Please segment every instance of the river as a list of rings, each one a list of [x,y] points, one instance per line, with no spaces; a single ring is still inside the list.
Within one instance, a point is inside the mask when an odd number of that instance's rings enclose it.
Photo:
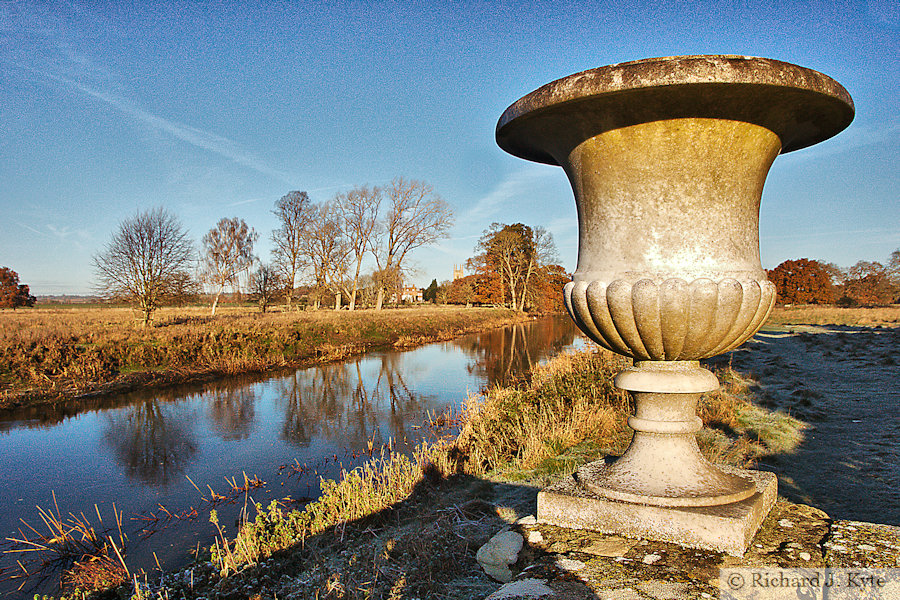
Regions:
[[[292,497],[299,505],[318,494],[319,477],[335,478],[341,469],[356,466],[384,446],[407,451],[434,430],[424,425],[450,410],[458,410],[469,393],[525,375],[535,364],[584,341],[567,316],[547,318],[404,351],[378,351],[350,359],[262,377],[242,377],[212,383],[129,394],[85,404],[17,410],[0,415],[0,469],[5,483],[0,488],[0,531],[3,537],[36,537],[19,519],[43,533],[47,532],[37,509],[83,516],[99,529],[115,524],[114,513],[122,514],[129,567],[152,571],[158,562],[167,569],[188,563],[191,549],[210,547],[216,532],[208,517],[216,496],[227,497],[215,506],[230,535],[246,498],[266,505],[273,498]],[[14,560],[36,557],[9,553],[0,555],[5,576],[19,572]],[[1,583],[0,593],[26,594],[14,591],[20,581]],[[245,487],[245,478],[260,481],[245,494],[231,489]],[[53,592],[52,580],[27,593]]]
[[[215,531],[208,519],[214,492],[228,499],[215,506],[230,536],[245,499],[244,493],[230,493],[228,479],[244,487],[244,474],[265,483],[248,491],[248,497],[265,505],[273,498],[292,497],[299,506],[317,495],[319,477],[333,477],[367,459],[371,448],[409,449],[432,431],[422,425],[461,405],[469,393],[525,375],[532,366],[564,350],[585,343],[568,318],[561,315],[401,352],[375,352],[343,361],[263,377],[241,378],[93,401],[92,405],[45,407],[0,414],[0,532],[4,537],[18,537],[22,519],[43,532],[37,506],[54,511],[54,495],[61,515],[81,514],[96,524],[98,510],[108,527],[113,523],[113,507],[124,516],[129,566],[152,571],[158,561],[166,569],[188,563],[190,550],[211,546]],[[809,424],[804,441],[793,454],[763,457],[758,467],[777,473],[782,496],[824,509],[835,519],[852,519],[900,525],[900,418],[897,411],[900,329],[837,327],[794,327],[779,331],[765,330],[739,349],[709,362],[730,364],[757,380],[752,389],[761,405],[795,415]],[[14,573],[16,554],[1,554],[3,573]],[[12,592],[19,583],[3,582],[0,594]],[[49,582],[37,590],[51,592]]]

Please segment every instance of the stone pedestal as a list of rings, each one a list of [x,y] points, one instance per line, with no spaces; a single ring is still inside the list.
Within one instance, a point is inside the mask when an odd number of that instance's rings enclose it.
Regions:
[[[852,100],[841,84],[816,71],[774,60],[737,56],[685,56],[634,61],[586,71],[549,83],[512,104],[497,122],[496,139],[501,148],[521,158],[563,167],[570,181],[578,208],[579,230],[578,268],[563,293],[568,311],[581,330],[601,346],[634,359],[634,367],[618,375],[615,385],[635,397],[635,414],[628,421],[636,433],[626,453],[615,462],[590,465],[557,486],[541,492],[539,519],[553,522],[741,554],[775,499],[777,484],[772,474],[719,469],[701,457],[694,435],[702,426],[695,413],[700,394],[719,388],[716,378],[697,362],[737,347],[759,330],[775,302],[775,291],[760,263],[758,225],[762,189],[771,164],[779,154],[819,143],[846,128],[855,115]]]
[[[717,551],[741,557],[777,498],[777,478],[773,473],[720,467],[723,472],[754,482],[753,494],[743,500],[726,504],[692,507],[665,507],[613,500],[589,491],[579,482],[577,473],[562,480],[538,493],[538,522],[563,527],[581,529],[674,543],[685,546]],[[586,465],[588,472],[605,469],[607,465],[604,460]]]

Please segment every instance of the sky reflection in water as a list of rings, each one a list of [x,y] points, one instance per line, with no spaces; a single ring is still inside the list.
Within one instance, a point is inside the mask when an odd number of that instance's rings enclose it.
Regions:
[[[19,410],[0,420],[0,469],[6,482],[0,491],[0,529],[5,537],[15,534],[21,517],[34,526],[39,522],[35,506],[52,507],[54,492],[61,511],[95,516],[94,503],[107,520],[112,518],[112,503],[126,515],[130,565],[151,569],[155,564],[152,553],[167,565],[185,563],[190,547],[210,545],[214,530],[208,522],[208,509],[188,477],[210,498],[208,486],[220,494],[227,491],[226,479],[259,476],[267,485],[250,492],[253,500],[267,504],[271,498],[308,498],[317,495],[319,476],[335,477],[341,469],[361,463],[363,451],[390,443],[394,448],[409,449],[422,438],[421,424],[428,415],[459,407],[468,393],[522,376],[531,366],[582,340],[568,317],[555,317],[430,345],[406,352],[376,352],[342,362],[311,367],[268,378],[249,377],[93,401],[89,409],[79,412],[74,406]],[[132,517],[162,516],[160,505],[173,512],[199,508],[197,519],[151,530],[149,537],[141,540],[147,521]],[[223,524],[233,523],[244,497],[238,502],[218,508]],[[302,476],[288,476],[292,471],[278,467],[291,464],[309,467]],[[2,567],[10,567],[13,555],[4,555]]]

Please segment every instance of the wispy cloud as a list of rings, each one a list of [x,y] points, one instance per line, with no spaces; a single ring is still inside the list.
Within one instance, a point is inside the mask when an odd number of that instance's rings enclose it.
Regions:
[[[833,139],[821,144],[790,154],[795,160],[802,161],[830,156],[885,142],[895,142],[900,136],[900,123],[896,123],[878,128],[867,125],[853,125]]]
[[[253,198],[233,202],[225,205],[225,206],[230,207],[250,204],[258,202],[262,200],[261,198]]]
[[[122,79],[82,48],[80,29],[53,11],[33,10],[27,3],[21,3],[5,19],[0,9],[0,31],[14,33],[18,41],[13,45],[0,43],[0,49],[7,50],[0,58],[0,63],[14,67],[88,96],[116,110],[141,124],[198,148],[223,157],[239,165],[287,183],[293,183],[288,174],[273,167],[264,160],[234,141],[210,131],[155,114],[143,108],[136,102],[129,100],[127,86]],[[84,16],[78,7],[68,6],[89,23],[99,17],[92,14]],[[103,21],[105,28],[113,25]]]
[[[31,232],[37,235],[44,236],[48,234],[26,224],[22,223],[18,221],[12,221],[21,228]]]
[[[83,229],[73,229],[68,226],[58,226],[51,223],[45,223],[41,226],[35,227],[16,220],[12,222],[21,228],[36,235],[52,240],[59,241],[66,241],[74,243],[80,247],[80,242],[86,242],[94,239],[90,231]]]
[[[883,234],[894,236],[900,241],[900,229],[896,228],[870,228],[866,229],[833,231],[801,232],[780,235],[761,235],[761,240],[783,240],[810,239],[826,237],[834,239],[845,238],[848,236],[873,236]]]
[[[219,155],[245,167],[287,183],[293,183],[287,174],[272,167],[233,141],[223,136],[153,114],[121,97],[89,86],[74,80],[48,74],[44,74],[48,77],[65,84],[116,109],[153,129],[166,133],[193,146]]]
[[[529,197],[530,193],[538,184],[547,178],[560,175],[539,166],[527,166],[510,174],[485,196],[477,200],[474,206],[464,213],[459,220],[458,227],[463,230],[467,230],[473,225],[481,226],[489,222],[490,218],[512,202],[521,202]]]

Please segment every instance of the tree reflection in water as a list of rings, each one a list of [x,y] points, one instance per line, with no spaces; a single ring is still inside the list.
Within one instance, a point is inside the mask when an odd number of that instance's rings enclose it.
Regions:
[[[208,401],[208,410],[211,421],[215,430],[222,439],[229,440],[240,440],[247,439],[250,435],[255,414],[256,394],[254,386],[247,384],[218,389],[211,392]]]
[[[334,442],[351,451],[360,451],[368,448],[370,442],[377,447],[391,439],[402,448],[414,426],[420,423],[433,396],[417,394],[409,388],[403,375],[403,353],[386,352],[294,372],[279,381],[277,397],[282,404],[285,417],[281,434],[283,439],[302,447],[308,446],[313,439],[319,438]],[[371,367],[378,360],[377,374],[373,374]]]
[[[391,439],[395,447],[405,450],[419,438],[419,430],[428,410],[440,410],[436,395],[419,393],[407,382],[416,368],[407,363],[407,354],[400,352],[382,352],[297,371],[276,381],[276,400],[284,417],[280,438],[300,447],[307,447],[317,439],[323,439],[350,451],[366,450],[370,443],[377,448]],[[474,359],[467,368],[470,373],[485,378],[487,386],[507,383],[523,376],[539,362],[571,345],[578,334],[567,316],[532,322],[465,337],[449,343]]]
[[[578,333],[569,317],[545,319],[488,331],[477,337],[469,336],[450,342],[475,359],[468,367],[470,373],[483,377],[487,380],[486,387],[507,385],[515,380],[527,375],[535,365],[573,343]]]
[[[104,439],[109,444],[118,463],[124,467],[128,476],[150,485],[166,487],[180,475],[198,449],[191,426],[183,422],[183,416],[176,413],[174,406],[160,399],[151,399],[129,406],[126,411],[108,416]]]

